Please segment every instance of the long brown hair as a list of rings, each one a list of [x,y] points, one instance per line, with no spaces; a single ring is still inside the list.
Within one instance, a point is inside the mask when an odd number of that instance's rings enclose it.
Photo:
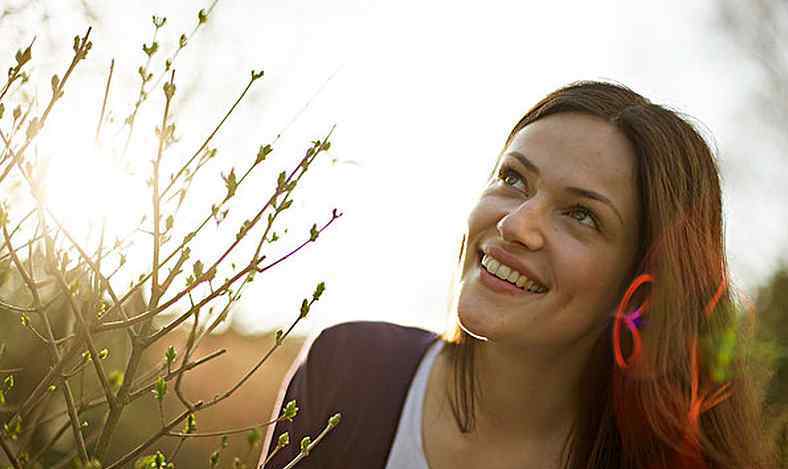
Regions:
[[[656,104],[616,83],[585,81],[570,84],[549,94],[524,115],[508,135],[504,150],[523,127],[549,115],[564,112],[582,112],[606,119],[629,139],[635,149],[641,215],[637,264],[632,266],[632,275],[621,289],[622,302],[595,345],[583,380],[584,402],[563,450],[564,468],[767,468],[757,393],[748,372],[745,354],[748,334],[738,309],[739,302],[729,283],[724,244],[720,179],[715,156],[706,141],[688,120],[676,112]],[[452,366],[451,407],[460,430],[467,433],[474,428],[474,411],[479,385],[474,369],[474,340],[457,325],[445,334]],[[631,306],[627,305],[634,297],[640,301]]]

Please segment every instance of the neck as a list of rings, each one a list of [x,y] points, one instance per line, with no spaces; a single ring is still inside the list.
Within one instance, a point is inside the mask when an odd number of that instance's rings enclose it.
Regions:
[[[582,340],[558,352],[548,353],[542,348],[525,349],[492,342],[476,342],[474,366],[478,385],[478,396],[475,408],[475,433],[487,437],[506,440],[531,441],[561,440],[565,439],[579,411],[581,376],[591,350],[592,341]]]

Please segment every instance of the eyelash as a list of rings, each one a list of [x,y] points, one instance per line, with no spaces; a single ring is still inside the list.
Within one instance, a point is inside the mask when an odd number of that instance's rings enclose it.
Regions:
[[[517,171],[505,163],[503,163],[498,172],[498,179],[502,181],[504,184],[512,186],[506,182],[506,178],[511,174],[513,174],[519,179],[525,183],[525,180]],[[586,215],[592,220],[594,225],[592,228],[599,231],[600,227],[599,220],[591,209],[581,204],[576,204],[570,208],[573,211],[580,212]]]

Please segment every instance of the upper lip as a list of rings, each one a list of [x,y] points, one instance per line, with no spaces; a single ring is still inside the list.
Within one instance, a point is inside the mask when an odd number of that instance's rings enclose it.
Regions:
[[[482,248],[483,253],[488,254],[497,259],[508,266],[513,268],[531,280],[533,280],[546,287],[549,287],[542,277],[536,274],[532,269],[527,266],[513,254],[512,254],[502,247],[492,245]]]

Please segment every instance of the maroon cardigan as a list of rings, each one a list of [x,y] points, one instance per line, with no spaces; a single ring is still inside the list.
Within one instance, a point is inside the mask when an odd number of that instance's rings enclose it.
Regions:
[[[348,322],[326,329],[314,341],[304,362],[295,364],[296,369],[283,396],[281,391],[276,407],[278,418],[285,403],[296,399],[299,410],[293,422],[279,422],[273,430],[269,429],[262,453],[268,455],[275,448],[278,437],[285,431],[289,432],[290,444],[279,451],[264,468],[268,469],[280,469],[300,453],[300,440],[309,435],[313,441],[326,425],[329,417],[338,412],[342,414],[341,423],[326,435],[310,454],[295,465],[297,469],[337,468],[350,469],[383,469],[387,461],[407,393],[416,370],[426,349],[438,338],[437,334],[420,329],[381,322]]]

